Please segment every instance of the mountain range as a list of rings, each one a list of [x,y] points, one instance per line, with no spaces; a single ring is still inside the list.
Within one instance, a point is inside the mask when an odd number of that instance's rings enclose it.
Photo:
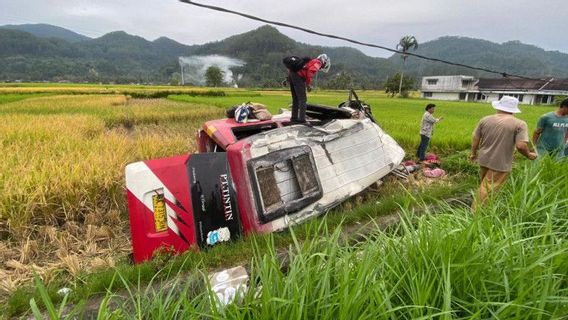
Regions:
[[[0,27],[2,28],[27,32],[32,34],[40,38],[57,38],[65,40],[71,43],[92,39],[88,37],[64,28],[47,24],[23,24],[19,25],[5,25]]]
[[[281,58],[288,55],[315,56],[323,52],[327,53],[332,61],[332,71],[317,77],[321,87],[339,87],[348,84],[356,87],[379,88],[387,78],[404,69],[405,74],[415,76],[460,74],[478,76],[493,77],[497,75],[409,57],[404,65],[398,54],[385,59],[367,56],[355,48],[315,46],[298,42],[284,35],[271,26],[266,26],[221,40],[201,45],[185,45],[165,37],[151,41],[119,31],[109,33],[97,38],[90,38],[60,27],[42,24],[30,25],[9,25],[0,27],[0,81],[54,81],[134,83],[163,83],[176,82],[179,77],[178,57],[182,56],[201,55],[221,55],[242,60],[245,65],[232,67],[232,72],[241,75],[238,85],[250,87],[277,87],[286,74]],[[415,53],[426,56],[530,77],[568,77],[568,54],[555,51],[548,51],[516,41],[499,44],[484,40],[462,37],[448,36],[420,44]]]

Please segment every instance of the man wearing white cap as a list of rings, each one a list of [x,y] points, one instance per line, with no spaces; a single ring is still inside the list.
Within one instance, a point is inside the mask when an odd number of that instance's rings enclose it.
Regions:
[[[528,144],[529,139],[528,134],[528,128],[526,122],[516,118],[513,114],[521,112],[518,107],[519,102],[516,98],[508,96],[504,96],[498,101],[492,102],[493,108],[497,110],[496,114],[482,118],[474,131],[473,135],[471,153],[469,157],[471,161],[477,159],[480,166],[480,175],[481,181],[479,191],[479,200],[482,204],[487,198],[489,193],[499,188],[506,180],[512,169],[513,156],[515,149],[529,159],[534,160],[538,154],[529,151]]]

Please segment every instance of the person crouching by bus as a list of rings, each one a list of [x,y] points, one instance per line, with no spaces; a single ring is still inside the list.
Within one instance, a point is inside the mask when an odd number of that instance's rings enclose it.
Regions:
[[[423,115],[421,123],[420,134],[421,139],[419,147],[417,149],[416,156],[420,162],[425,160],[426,153],[431,137],[432,137],[434,124],[435,124],[443,119],[444,117],[436,118],[432,115],[435,111],[436,104],[428,104],[425,109],[425,113]]]
[[[319,71],[328,72],[330,68],[330,58],[325,54],[321,54],[317,58],[307,61],[298,71],[294,71],[288,67],[289,73],[287,79],[290,87],[292,98],[292,108],[291,123],[306,123],[305,114],[306,116],[306,105],[307,101],[306,90],[311,92],[312,80],[315,74]]]

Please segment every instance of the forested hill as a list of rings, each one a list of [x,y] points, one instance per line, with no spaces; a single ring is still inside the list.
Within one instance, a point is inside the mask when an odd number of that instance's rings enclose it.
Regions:
[[[547,51],[532,45],[524,44],[518,41],[512,41],[501,44],[494,43],[489,41],[464,37],[451,37],[447,36],[419,45],[418,49],[411,52],[427,56],[480,67],[521,75],[535,77],[543,77],[550,76],[568,78],[568,54],[555,51]],[[496,75],[424,60],[412,57],[408,57],[405,70],[418,75],[451,75],[460,74],[497,77]],[[402,61],[397,55],[388,59],[400,67]]]
[[[54,37],[40,38],[26,32],[0,28],[0,81],[5,80],[13,81],[17,80],[28,81],[59,81],[63,80],[77,82],[87,81],[91,82],[142,83],[165,83],[169,82],[173,74],[179,70],[178,57],[190,54],[193,47],[184,45],[167,38],[160,38],[152,42],[140,37],[130,35],[121,31],[109,33],[99,38],[85,40],[78,42],[70,42]]]
[[[333,73],[318,75],[318,81],[323,85],[334,85],[337,75],[344,71],[341,78],[345,81],[352,80],[357,86],[378,87],[386,77],[396,72],[391,63],[385,59],[369,57],[358,50],[346,47],[326,48],[299,43],[282,34],[272,27],[265,26],[249,32],[199,46],[188,46],[164,37],[151,41],[119,31],[110,33],[98,38],[71,42],[63,40],[55,34],[41,38],[26,32],[0,27],[0,80],[46,81],[56,81],[65,80],[72,81],[166,83],[179,76],[178,56],[218,54],[241,59],[247,63],[242,67],[236,67],[235,71],[243,75],[239,85],[269,87],[278,86],[287,74],[281,59],[287,55],[315,56],[323,52],[328,53],[333,60]]]
[[[30,33],[40,38],[57,38],[71,42],[76,42],[91,39],[88,37],[64,28],[47,24],[22,24],[20,25],[5,25],[0,27],[3,28],[22,31]]]
[[[275,28],[266,26],[219,41],[200,45],[188,46],[164,37],[151,41],[119,31],[93,39],[81,36],[68,38],[69,34],[56,27],[26,32],[11,25],[9,29],[0,27],[0,80],[46,81],[82,81],[128,83],[166,83],[179,78],[178,56],[218,54],[240,59],[246,62],[244,66],[233,69],[243,76],[238,85],[245,86],[277,86],[286,74],[281,60],[285,55],[315,56],[325,51],[332,58],[332,70],[327,74],[318,74],[318,81],[321,86],[333,88],[352,83],[357,87],[375,88],[380,87],[383,81],[401,69],[401,60],[398,55],[388,59],[368,57],[357,49],[346,47],[321,47],[300,43],[282,34]],[[498,44],[482,40],[457,37],[445,37],[436,40],[420,44],[417,53],[438,58],[531,76],[552,76],[568,77],[568,54],[547,51],[517,42]],[[478,73],[441,64],[419,61],[410,56],[405,67],[405,73],[416,76],[442,74],[464,74],[479,75]]]
[[[358,86],[375,87],[396,71],[392,64],[385,59],[366,56],[357,49],[345,47],[329,47],[313,46],[297,42],[281,33],[275,28],[268,26],[264,26],[255,30],[228,38],[222,41],[210,43],[197,47],[194,53],[200,55],[219,54],[237,58],[245,61],[246,65],[235,70],[244,75],[242,81],[244,85],[253,86],[277,86],[286,75],[286,70],[282,63],[282,58],[288,55],[308,56],[315,57],[324,52],[328,54],[332,61],[332,71],[328,74],[318,73],[318,81],[324,85],[333,86],[337,76],[343,73],[353,80]]]

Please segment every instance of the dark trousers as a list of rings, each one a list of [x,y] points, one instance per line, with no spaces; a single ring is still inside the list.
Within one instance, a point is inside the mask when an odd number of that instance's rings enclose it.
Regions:
[[[421,141],[416,153],[417,158],[421,161],[425,160],[426,150],[427,150],[430,139],[430,138],[426,136],[421,134]]]
[[[306,106],[307,99],[306,92],[306,86],[304,80],[298,74],[294,72],[290,72],[288,78],[289,83],[292,97],[292,109],[291,122],[305,122]]]

